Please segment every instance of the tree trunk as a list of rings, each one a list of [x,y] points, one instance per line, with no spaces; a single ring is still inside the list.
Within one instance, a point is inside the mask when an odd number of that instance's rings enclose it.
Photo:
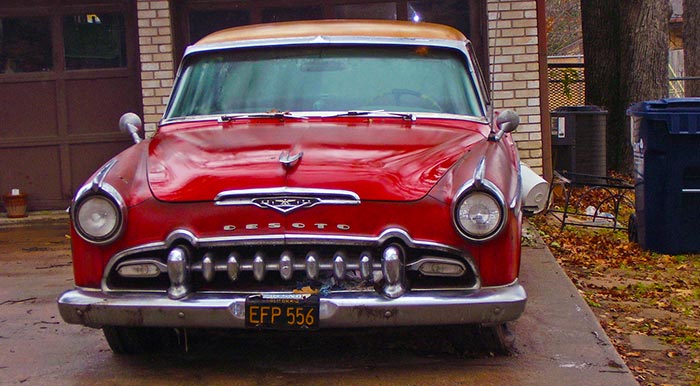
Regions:
[[[586,104],[599,106],[608,111],[608,118],[606,136],[606,144],[607,152],[606,156],[608,169],[614,168],[621,163],[618,156],[621,144],[617,133],[624,124],[624,107],[620,99],[620,37],[619,26],[620,14],[618,1],[602,0],[581,0],[581,7],[583,44],[585,63]],[[590,149],[587,151],[599,151],[599,149]]]
[[[700,77],[700,9],[697,0],[684,0],[683,5],[683,33],[684,55],[685,76],[692,77]],[[700,79],[696,80],[689,80],[685,82],[685,96],[690,97],[700,97]]]
[[[607,160],[609,169],[625,172],[629,172],[632,167],[632,160],[626,112],[630,104],[641,101],[661,98],[668,95],[668,25],[670,14],[670,3],[666,0],[581,0],[584,52],[586,67],[586,103],[603,107],[608,111],[607,140]]]

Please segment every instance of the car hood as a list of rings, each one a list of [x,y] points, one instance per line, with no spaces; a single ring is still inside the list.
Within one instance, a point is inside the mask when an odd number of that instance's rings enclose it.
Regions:
[[[221,123],[216,122],[180,124],[164,127],[149,144],[148,177],[150,188],[157,199],[170,202],[209,201],[224,191],[277,188],[281,187],[343,190],[355,192],[363,200],[413,201],[424,197],[453,164],[475,144],[485,141],[487,126],[474,122],[454,120],[448,121],[404,122],[399,119],[373,120],[366,119],[346,122],[308,121],[281,122],[268,120]]]

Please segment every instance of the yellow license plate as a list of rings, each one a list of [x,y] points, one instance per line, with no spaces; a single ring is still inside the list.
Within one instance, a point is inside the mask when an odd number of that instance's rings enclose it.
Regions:
[[[248,297],[245,304],[245,314],[246,326],[252,328],[283,330],[293,330],[318,329],[319,309],[319,299],[318,295],[305,294],[271,294],[269,295],[259,295]]]

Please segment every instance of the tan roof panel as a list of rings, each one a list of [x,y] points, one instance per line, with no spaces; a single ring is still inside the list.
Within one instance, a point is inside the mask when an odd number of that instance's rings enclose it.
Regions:
[[[405,21],[371,20],[316,20],[252,25],[227,29],[213,33],[201,39],[195,45],[203,45],[250,40],[313,37],[318,36],[347,36],[431,39],[466,41],[465,36],[456,29],[446,26],[429,23],[417,23]]]

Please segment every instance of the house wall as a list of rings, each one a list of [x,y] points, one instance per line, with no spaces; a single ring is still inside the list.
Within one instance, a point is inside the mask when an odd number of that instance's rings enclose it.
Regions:
[[[137,0],[141,72],[141,80],[143,96],[144,125],[147,133],[151,134],[155,132],[158,122],[164,112],[173,83],[174,71],[172,20],[170,4],[168,0]]]
[[[513,136],[518,145],[521,159],[539,174],[543,174],[543,149],[541,123],[541,109],[539,63],[537,12],[537,5],[535,0],[488,0],[489,34],[490,57],[492,58],[492,69],[494,106],[496,110],[513,109],[520,115],[521,123]]]
[[[538,52],[537,5],[535,0],[487,0],[489,23],[489,43],[491,47],[493,87],[494,106],[497,110],[512,109],[520,114],[521,124],[514,135],[519,147],[521,159],[538,173],[543,174],[543,149],[541,125],[541,109]],[[137,0],[143,103],[145,128],[148,133],[153,133],[164,110],[173,81],[174,71],[172,24],[172,15],[169,0]]]

